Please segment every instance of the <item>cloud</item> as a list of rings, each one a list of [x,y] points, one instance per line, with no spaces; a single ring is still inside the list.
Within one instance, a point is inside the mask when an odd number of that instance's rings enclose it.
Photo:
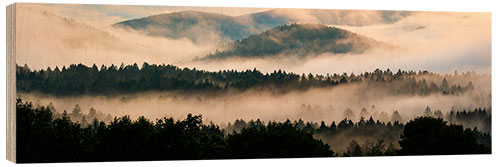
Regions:
[[[212,44],[202,45],[197,45],[186,39],[172,40],[174,39],[149,37],[133,31],[127,31],[115,29],[111,27],[98,28],[67,18],[63,18],[48,12],[43,12],[21,5],[17,8],[17,48],[17,53],[16,62],[21,65],[26,63],[31,69],[36,69],[82,63],[90,66],[95,63],[100,66],[102,64],[108,65],[130,64],[136,63],[141,64],[145,62],[158,64],[167,63],[175,63],[193,59],[196,56],[203,55],[214,47]]]
[[[169,13],[189,10],[193,10],[205,12],[218,13],[231,16],[235,16],[268,10],[270,10],[265,8],[245,8],[223,7],[200,7],[166,6],[155,6],[121,5],[102,5],[80,4],[47,4],[25,3],[20,5],[36,9],[42,11],[46,11],[64,17],[72,18],[98,27],[104,27],[121,21],[143,17],[152,15]]]
[[[107,14],[99,11],[108,9],[84,8],[80,6],[42,6],[55,7],[46,12],[31,5],[20,4],[17,12],[17,53],[16,62],[21,65],[26,63],[33,69],[38,69],[80,63],[87,65],[98,64],[129,64],[147,62],[151,64],[172,64],[182,67],[194,67],[211,71],[230,69],[244,70],[256,68],[264,72],[272,72],[278,68],[288,72],[321,74],[350,72],[359,73],[381,69],[429,70],[433,72],[473,71],[489,73],[491,68],[491,13],[455,13],[419,12],[403,18],[392,24],[377,24],[361,26],[339,26],[349,30],[393,45],[397,45],[402,49],[389,51],[376,49],[362,54],[322,54],[309,59],[301,59],[286,57],[254,59],[230,59],[218,61],[190,61],[197,57],[201,57],[214,50],[217,46],[211,43],[203,44],[196,44],[187,39],[174,40],[169,38],[151,37],[132,31],[118,30],[111,27],[94,25],[105,25],[123,17],[133,17],[134,14],[127,15],[119,13],[142,12],[132,7],[128,9],[118,6],[122,11]],[[203,114],[204,118],[219,123],[241,118],[246,120],[260,118],[264,120],[304,119],[317,121],[342,119],[341,113],[347,106],[357,112],[372,105],[388,113],[397,110],[407,119],[420,114],[427,105],[447,112],[452,106],[463,109],[475,107],[486,107],[491,105],[491,74],[476,78],[468,78],[467,82],[472,80],[480,90],[464,96],[391,96],[372,90],[365,90],[363,85],[354,84],[325,89],[314,89],[304,92],[294,92],[283,95],[276,95],[265,92],[252,91],[225,94],[217,97],[188,95],[169,92],[152,92],[124,96],[134,99],[127,103],[120,98],[94,97],[84,96],[69,98],[60,98],[25,94],[26,100],[40,99],[44,105],[52,101],[59,110],[71,110],[75,104],[80,104],[84,110],[94,107],[103,112],[119,116],[126,114],[136,117],[140,115],[156,118],[163,116],[172,116],[176,118],[184,118],[186,113]],[[335,106],[335,111],[324,110],[318,113],[304,113],[297,109],[304,103],[323,108],[329,104]],[[441,79],[424,78],[437,83]],[[459,82],[449,79],[450,83]],[[196,36],[207,36],[201,33]]]
[[[188,113],[202,114],[206,122],[212,121],[223,126],[228,122],[232,122],[236,119],[250,120],[259,118],[264,121],[283,121],[287,119],[295,120],[300,119],[317,122],[324,121],[330,122],[335,119],[336,123],[346,117],[342,114],[346,108],[352,109],[357,120],[362,108],[370,109],[374,105],[379,113],[384,112],[391,114],[395,110],[399,111],[404,121],[422,115],[426,106],[430,106],[433,110],[440,110],[447,114],[453,106],[457,110],[472,110],[477,107],[491,107],[491,75],[458,75],[446,77],[450,85],[458,84],[464,86],[471,80],[475,87],[474,91],[458,95],[451,95],[433,94],[426,96],[415,95],[395,94],[391,88],[383,87],[375,90],[373,85],[369,86],[368,82],[344,84],[335,87],[317,88],[312,88],[306,91],[292,91],[283,94],[260,90],[233,91],[222,93],[216,95],[204,92],[193,93],[171,92],[146,92],[120,95],[111,97],[101,96],[91,96],[57,97],[32,93],[21,93],[20,96],[25,100],[34,102],[40,100],[41,104],[46,105],[52,102],[60,113],[64,110],[71,111],[76,104],[80,105],[85,112],[92,107],[104,113],[109,113],[115,116],[129,115],[133,118],[144,116],[154,119],[166,116],[181,119]],[[444,76],[419,75],[416,80],[425,79],[428,83],[432,82],[440,84]],[[316,109],[309,111],[300,109],[303,104]],[[369,112],[374,115],[374,110]],[[394,85],[401,83],[396,81]]]
[[[255,59],[232,59],[217,61],[190,61],[197,57],[202,57],[216,49],[216,42],[193,43],[186,39],[175,40],[166,38],[150,37],[131,31],[117,30],[107,26],[99,27],[97,22],[114,22],[110,20],[138,15],[147,14],[143,9],[151,9],[153,6],[119,6],[107,5],[103,6],[28,4],[19,4],[23,8],[19,11],[18,36],[18,42],[23,45],[18,45],[18,64],[28,63],[29,67],[42,68],[66,65],[73,63],[95,64],[129,64],[146,62],[172,64],[182,67],[194,67],[211,71],[230,69],[246,70],[256,68],[264,72],[272,72],[278,69],[282,69],[289,72],[318,74],[351,72],[358,73],[389,68],[394,71],[398,69],[413,70],[426,70],[443,73],[450,73],[456,70],[463,71],[491,72],[491,13],[423,12],[413,12],[409,15],[400,16],[396,13],[384,15],[379,11],[351,11],[349,15],[341,15],[342,11],[337,11],[338,15],[324,15],[325,19],[339,17],[358,22],[363,26],[333,25],[386,43],[399,46],[400,50],[379,50],[375,49],[361,54],[323,54],[310,59],[296,59],[287,57]],[[391,20],[393,16],[399,20],[390,24],[371,24],[370,15],[375,15],[379,22],[384,19]],[[306,19],[313,16],[308,11],[297,9],[304,12],[287,12],[291,16]],[[43,9],[69,17],[64,21],[56,15],[52,16],[42,13]],[[211,35],[200,33],[193,35],[213,39]],[[208,10],[226,10],[226,8],[209,8]],[[159,6],[156,11],[166,12]],[[177,8],[173,7],[168,9],[180,10],[185,8]],[[130,13],[129,16],[118,13]],[[82,19],[91,23],[78,21]],[[280,11],[296,11],[290,9]]]
[[[390,11],[368,10],[342,10],[320,9],[275,9],[268,12],[271,16],[276,17],[281,17],[286,18],[292,22],[309,22],[327,24],[345,25],[356,26],[381,25],[396,22],[414,13],[413,12],[407,11]]]
[[[407,67],[417,69],[427,69],[432,71],[445,72],[450,72],[456,70],[475,70],[483,72],[488,72],[491,68],[491,14],[487,13],[467,13],[435,12],[418,12],[413,15],[407,17],[393,24],[357,27],[337,25],[345,29],[369,36],[381,41],[397,45],[406,51],[397,53],[386,53],[396,55],[393,59],[395,64],[400,64]]]
[[[68,4],[49,4],[27,3],[16,4],[25,8],[29,8],[33,10],[52,13],[58,16],[66,18],[70,18],[79,22],[83,22],[90,25],[98,27],[104,27],[116,22],[124,20],[123,16],[117,15],[110,15],[98,10],[94,7],[98,7],[100,5],[90,5]]]
[[[461,71],[473,71],[481,73],[491,73],[491,13],[467,13],[433,12],[416,12],[392,24],[382,24],[362,26],[331,25],[338,27],[393,45],[398,46],[399,49],[386,50],[382,49],[375,49],[359,54],[324,54],[308,59],[296,59],[288,57],[257,59],[231,59],[218,61],[194,62],[186,66],[209,70],[228,69],[237,69],[241,70],[257,68],[265,72],[271,72],[277,69],[285,70],[289,72],[318,74],[351,72],[358,73],[388,68],[394,71],[399,69],[410,70],[425,70],[442,73],[452,73],[456,70]]]

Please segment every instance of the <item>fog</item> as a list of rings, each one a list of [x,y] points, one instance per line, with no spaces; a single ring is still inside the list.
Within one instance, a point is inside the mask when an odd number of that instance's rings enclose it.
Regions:
[[[383,25],[384,24],[396,22],[414,13],[413,12],[407,11],[390,11],[368,10],[342,10],[320,9],[272,9],[274,10],[265,11],[272,17],[285,18],[293,22],[312,22],[326,24],[348,25],[353,26]]]
[[[58,16],[29,6],[18,5],[17,36],[17,58],[16,62],[20,65],[28,64],[31,69],[43,69],[51,67],[82,63],[88,66],[94,64],[115,65],[147,62],[151,64],[171,64],[182,67],[187,67],[215,71],[229,69],[243,70],[256,68],[263,72],[271,72],[278,69],[282,69],[288,72],[321,74],[351,72],[358,73],[380,69],[428,70],[433,72],[446,73],[473,71],[480,73],[491,73],[491,13],[453,13],[431,12],[413,12],[407,15],[397,17],[397,21],[391,24],[368,24],[360,26],[333,25],[388,44],[399,48],[393,49],[374,48],[360,54],[330,54],[312,55],[305,59],[299,59],[292,55],[276,56],[272,58],[256,58],[250,59],[236,58],[214,61],[198,61],[197,58],[201,58],[221,47],[217,41],[222,41],[217,34],[211,34],[206,31],[193,31],[193,36],[199,36],[200,40],[214,42],[194,43],[187,38],[175,39],[148,36],[143,33],[127,30],[115,29],[109,26],[97,28],[84,22]],[[310,12],[302,12],[303,17],[312,17]],[[293,13],[293,17],[299,17],[300,13]],[[353,12],[360,16],[363,12],[358,11]],[[368,10],[363,13],[373,13]]]
[[[450,73],[456,70],[472,70],[478,72],[487,72],[491,71],[491,13],[427,12],[417,12],[393,24],[358,27],[337,25],[339,27],[374,38],[381,41],[397,45],[402,49],[402,53],[385,53],[393,56],[394,63],[412,69],[425,69],[436,72]]]
[[[399,69],[410,70],[426,70],[434,72],[445,73],[472,71],[479,73],[491,73],[491,13],[454,13],[432,12],[412,12],[414,13],[392,24],[382,24],[362,26],[331,25],[357,33],[394,46],[397,49],[374,48],[360,54],[351,53],[347,54],[335,54],[325,53],[320,55],[300,56],[289,55],[277,56],[273,58],[257,58],[249,59],[235,58],[217,61],[194,62],[185,64],[189,67],[195,67],[212,71],[220,69],[230,69],[234,68],[239,70],[256,68],[266,72],[271,72],[276,69],[283,69],[290,72],[320,74],[350,72],[359,73],[376,69],[390,69],[394,71]],[[294,57],[309,57],[306,59],[298,59]]]
[[[175,40],[166,38],[149,37],[137,32],[115,29],[111,27],[97,28],[88,24],[68,18],[63,18],[48,12],[39,10],[21,5],[18,5],[17,12],[17,30],[16,63],[22,65],[27,64],[32,69],[44,69],[48,67],[55,68],[55,66],[61,67],[65,65],[81,63],[90,66],[95,63],[99,66],[102,64],[109,66],[112,64],[119,65],[122,63],[127,64],[131,64],[136,63],[141,64],[144,62],[159,64],[166,63],[175,63],[190,60],[197,56],[203,55],[217,46],[212,43],[208,43],[205,45],[196,44],[188,39],[179,39]],[[199,34],[206,37],[208,34]]]
[[[77,103],[86,114],[92,107],[101,112],[115,116],[130,115],[133,119],[143,115],[152,120],[163,117],[172,117],[176,119],[183,119],[189,113],[203,115],[204,121],[224,125],[237,119],[251,120],[260,119],[266,121],[283,121],[287,119],[294,120],[302,119],[306,121],[325,122],[339,121],[347,117],[343,112],[348,108],[354,112],[353,120],[358,120],[362,108],[366,108],[369,114],[383,121],[388,121],[393,111],[398,111],[402,117],[402,121],[406,121],[422,114],[427,106],[431,107],[432,111],[441,110],[444,114],[450,111],[453,106],[455,110],[472,110],[477,107],[491,107],[491,75],[465,75],[449,76],[445,77],[451,86],[455,84],[464,86],[471,80],[475,86],[474,90],[460,95],[443,95],[439,93],[426,96],[401,95],[390,93],[390,89],[374,89],[368,86],[365,82],[345,84],[329,88],[317,88],[304,91],[294,91],[283,94],[272,93],[268,91],[259,91],[250,89],[244,92],[236,91],[216,95],[208,93],[150,92],[112,96],[92,96],[60,97],[31,93],[18,95],[25,100],[47,105],[51,102],[60,113],[64,110],[71,112]],[[420,76],[416,80],[425,79],[428,83],[433,82],[440,84],[443,78],[438,76]],[[383,113],[388,117],[382,118],[375,115]]]
[[[95,64],[100,65],[144,63],[155,64],[169,64],[212,71],[231,69],[242,70],[255,68],[265,73],[280,69],[300,74],[361,73],[377,69],[406,70],[427,70],[432,72],[453,74],[456,70],[459,73],[470,71],[484,75],[477,78],[455,79],[446,77],[451,84],[459,84],[463,86],[472,80],[477,89],[464,95],[456,96],[433,95],[429,96],[414,96],[392,95],[382,90],[370,90],[363,84],[352,84],[328,88],[314,89],[303,92],[294,92],[278,95],[267,92],[250,90],[245,92],[234,92],[216,96],[205,94],[193,95],[171,92],[147,92],[116,97],[92,96],[83,96],[64,98],[35,94],[19,94],[27,101],[39,101],[43,104],[53,103],[58,111],[66,110],[70,111],[78,103],[85,112],[93,107],[104,113],[109,113],[115,116],[129,115],[136,117],[143,115],[153,119],[165,116],[184,118],[187,113],[202,114],[205,120],[223,124],[239,119],[249,120],[254,119],[270,120],[301,119],[312,121],[331,120],[339,120],[345,118],[342,114],[346,108],[350,108],[357,114],[364,108],[371,109],[374,105],[377,112],[385,111],[388,115],[397,109],[406,121],[422,113],[426,106],[446,112],[453,106],[457,109],[471,109],[475,107],[490,107],[491,99],[491,13],[459,13],[415,12],[410,15],[397,16],[398,20],[391,24],[380,24],[370,23],[353,26],[334,25],[397,47],[397,49],[374,48],[362,53],[352,54],[332,54],[328,53],[297,58],[301,56],[280,55],[269,58],[234,58],[202,61],[198,59],[220,47],[217,42],[195,43],[186,38],[174,39],[147,36],[142,33],[129,30],[121,30],[110,27],[96,27],[83,22],[63,17],[28,6],[18,5],[17,12],[17,56],[16,62],[20,65],[28,64],[31,69],[36,69],[82,63],[88,66]],[[216,39],[217,35],[204,33],[207,31],[192,31],[201,38]],[[310,13],[292,13],[295,18],[305,18],[312,17]],[[302,104],[314,108],[313,112],[304,112],[301,108]],[[424,78],[439,84],[442,78]],[[351,19],[370,20],[353,14]]]
[[[270,16],[283,17],[298,23],[321,23],[347,30],[368,38],[370,42],[386,44],[391,47],[377,46],[361,52],[341,54],[324,53],[316,55],[279,54],[261,58],[245,58],[235,55],[225,59],[202,59],[207,55],[223,48],[220,41],[229,41],[208,26],[211,22],[203,22],[196,27],[183,31],[185,38],[152,37],[143,32],[108,26],[119,21],[124,21],[123,17],[105,15],[105,11],[115,9],[122,13],[140,17],[156,14],[191,9],[235,15],[243,15],[238,18],[251,23],[247,14],[268,9],[259,9],[183,7],[158,8],[152,7],[107,6],[94,10],[76,5],[57,6],[30,4],[17,4],[16,37],[16,63],[21,66],[26,64],[32,69],[47,69],[81,63],[88,66],[131,64],[171,64],[182,68],[186,67],[210,71],[256,69],[264,73],[271,73],[279,69],[298,74],[360,74],[378,69],[384,70],[389,69],[394,73],[399,70],[428,71],[434,74],[415,75],[416,82],[425,80],[427,84],[433,83],[440,85],[445,77],[450,86],[459,85],[463,88],[472,82],[474,89],[446,95],[440,92],[433,92],[429,95],[413,95],[394,93],[396,88],[419,89],[397,82],[353,82],[325,88],[311,88],[307,90],[290,90],[286,93],[252,89],[213,92],[151,91],[130,94],[61,96],[31,92],[17,93],[23,100],[46,106],[52,103],[57,113],[71,113],[77,104],[84,115],[89,113],[92,108],[103,114],[118,117],[129,115],[133,121],[141,115],[153,120],[169,117],[179,120],[185,119],[187,114],[202,114],[204,123],[214,123],[223,128],[238,119],[247,121],[259,119],[264,122],[273,121],[298,120],[318,122],[325,121],[328,125],[333,121],[338,123],[347,117],[357,123],[361,116],[366,119],[370,117],[384,122],[392,121],[391,116],[397,110],[403,123],[423,114],[427,106],[433,111],[440,110],[444,117],[451,111],[470,111],[476,108],[491,108],[491,74],[491,13],[361,11],[351,10],[321,10],[279,9],[267,11]],[[319,138],[330,145],[333,150],[339,153],[345,151],[349,143],[355,138],[363,147],[373,145],[376,139],[384,139],[386,143],[398,145],[399,131],[387,132],[380,128],[369,137],[347,131],[330,136],[315,133],[315,138]],[[471,118],[472,126],[478,126],[480,130],[491,129],[491,125]],[[156,31],[153,26],[148,31]]]

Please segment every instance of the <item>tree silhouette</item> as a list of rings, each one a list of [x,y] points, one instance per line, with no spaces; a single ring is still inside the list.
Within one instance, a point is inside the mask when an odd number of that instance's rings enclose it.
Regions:
[[[448,95],[456,95],[473,89],[471,81],[468,85],[453,85],[443,84],[439,87],[433,83],[428,84],[425,80],[415,80],[420,75],[431,75],[442,78],[443,76],[426,72],[403,71],[394,75],[390,70],[383,71],[377,68],[374,72],[366,72],[358,75],[343,73],[324,76],[309,74],[307,76],[288,72],[278,69],[271,73],[262,73],[256,69],[239,71],[231,70],[223,70],[215,72],[211,72],[197,69],[181,68],[171,65],[160,65],[144,63],[140,69],[138,64],[116,66],[112,64],[109,68],[103,65],[99,70],[95,64],[90,67],[80,64],[72,64],[68,67],[63,67],[61,71],[52,69],[32,70],[26,65],[22,66],[17,65],[16,72],[16,89],[20,92],[35,92],[61,96],[68,96],[85,94],[92,95],[104,95],[109,96],[147,91],[173,91],[215,93],[231,90],[242,90],[253,89],[266,90],[276,93],[284,93],[295,90],[307,90],[311,88],[319,88],[336,86],[342,84],[365,82],[370,88],[385,89],[392,93],[410,95],[426,95],[437,93]]]
[[[483,133],[476,129],[465,129],[460,125],[449,125],[440,118],[420,117],[410,121],[405,125],[398,122],[388,123],[376,121],[371,117],[366,121],[363,119],[356,123],[346,119],[340,121],[337,126],[333,121],[329,126],[323,121],[319,124],[315,122],[293,121],[263,123],[260,119],[247,121],[237,120],[240,130],[227,133],[214,124],[204,124],[201,115],[194,115],[188,114],[184,120],[175,120],[171,118],[164,118],[153,121],[143,117],[133,120],[128,116],[116,117],[107,124],[95,118],[87,120],[88,124],[76,123],[71,121],[69,115],[65,110],[57,119],[51,111],[52,105],[35,107],[32,103],[17,99],[16,108],[17,119],[16,130],[17,137],[16,154],[19,163],[36,162],[64,162],[162,160],[212,159],[231,158],[286,158],[309,157],[327,157],[336,155],[353,156],[410,155],[474,154],[480,154],[491,153],[491,134]],[[468,118],[487,118],[486,109],[477,109],[471,112],[459,112],[453,115],[458,120],[464,120]],[[349,144],[345,153],[341,154],[334,154],[329,144],[337,144],[339,137],[348,138]],[[361,147],[354,138],[366,138],[376,142],[367,142]],[[400,148],[392,143],[402,134],[399,143]]]
[[[363,155],[361,147],[357,142],[356,140],[352,140],[347,149],[347,152],[343,154],[345,155],[343,156],[351,156],[355,157],[357,156],[361,156]]]
[[[257,125],[242,129],[240,133],[233,134],[228,136],[228,154],[233,158],[280,158],[291,157],[289,158],[298,157],[324,157],[333,156],[333,153],[327,144],[323,144],[320,140],[314,139],[311,133],[296,128],[290,123],[278,123],[272,122],[266,126],[264,125]]]
[[[406,124],[401,137],[401,141],[399,143],[402,148],[400,151],[400,155],[438,155],[461,154],[481,154],[490,153],[491,151],[482,144],[478,144],[476,141],[476,136],[471,129],[465,129],[460,125],[447,125],[447,123],[440,118],[424,117],[420,117],[410,121]]]

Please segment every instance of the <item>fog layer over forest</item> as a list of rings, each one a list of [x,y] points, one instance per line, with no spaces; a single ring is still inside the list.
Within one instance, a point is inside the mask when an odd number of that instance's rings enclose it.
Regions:
[[[195,115],[202,115],[203,122],[217,129],[221,136],[234,134],[253,124],[270,124],[275,121],[303,130],[330,145],[331,149],[339,153],[345,152],[354,156],[382,154],[366,154],[370,148],[380,147],[384,150],[396,150],[404,127],[407,122],[421,116],[442,118],[452,124],[456,123],[468,128],[475,128],[473,133],[485,132],[482,142],[490,147],[491,115],[491,13],[402,12],[378,11],[333,12],[325,10],[270,10],[266,12],[236,17],[194,11],[174,14],[191,26],[156,36],[130,28],[123,29],[111,26],[96,26],[90,17],[85,19],[85,11],[75,11],[71,14],[82,14],[79,20],[61,15],[59,11],[35,5],[19,4],[17,8],[17,69],[16,88],[19,101],[33,102],[36,107],[49,106],[38,111],[50,110],[54,115],[55,120],[69,119],[83,128],[92,129],[101,121],[99,127],[106,127],[106,123],[127,120],[158,120],[172,118],[171,122]],[[279,16],[278,25],[270,24],[254,31],[228,32],[238,37],[234,39],[220,35],[213,20],[229,20],[232,26],[234,19],[245,19],[249,23],[268,16]],[[164,33],[165,26],[154,26],[147,29]],[[172,17],[168,14],[153,17],[148,23],[157,24],[160,16]],[[363,146],[364,154],[349,152]],[[27,103],[23,108],[29,111],[38,112]],[[222,55],[220,59],[210,59],[210,55]],[[173,22],[167,26],[177,26],[180,22]],[[28,128],[37,127],[26,122]],[[107,18],[119,21],[126,21],[118,18]],[[283,31],[292,28],[300,31]],[[338,45],[342,47],[326,48]]]
[[[325,75],[333,73],[353,72],[358,74],[378,68],[383,69],[428,70],[442,75],[416,76],[415,81],[427,80],[427,84],[432,82],[439,86],[445,76],[449,85],[459,85],[464,88],[471,82],[475,89],[452,95],[437,93],[422,95],[394,94],[391,85],[370,86],[367,82],[356,82],[332,87],[312,88],[305,91],[292,91],[282,94],[277,94],[267,91],[250,89],[214,95],[201,93],[196,94],[162,91],[151,91],[113,96],[91,96],[87,95],[63,97],[27,91],[18,93],[23,99],[40,103],[47,106],[51,101],[58,111],[66,110],[70,112],[77,103],[85,113],[92,107],[101,112],[115,116],[129,115],[135,118],[142,115],[152,119],[168,116],[176,118],[184,118],[187,113],[202,114],[206,120],[219,124],[225,124],[236,119],[254,119],[269,120],[302,119],[312,121],[321,121],[340,120],[346,117],[360,118],[363,108],[372,115],[383,115],[377,119],[388,120],[384,115],[390,116],[396,109],[405,121],[422,114],[427,106],[434,110],[448,111],[453,108],[457,110],[470,110],[477,107],[491,107],[491,15],[486,13],[465,13],[413,12],[386,24],[358,24],[328,25],[338,27],[399,47],[394,50],[375,49],[362,54],[337,54],[325,53],[309,59],[297,59],[292,56],[278,56],[274,58],[247,59],[238,57],[219,61],[193,61],[216,51],[222,45],[216,42],[196,43],[185,38],[174,39],[148,36],[132,30],[122,30],[107,26],[96,27],[84,20],[77,20],[56,15],[57,11],[47,11],[34,5],[23,4],[18,6],[17,41],[24,45],[19,45],[17,64],[22,65],[26,64],[33,69],[55,68],[80,63],[90,66],[94,64],[101,65],[142,63],[146,62],[156,64],[172,64],[182,67],[202,69],[210,71],[256,69],[266,73],[280,69],[288,72]],[[473,71],[481,74],[452,76],[454,69],[460,72]],[[213,34],[200,34],[193,36],[219,38]],[[358,14],[369,16],[373,12],[363,11]],[[461,34],[459,40],[456,34]]]
[[[338,27],[400,48],[396,50],[379,49],[375,48],[362,54],[330,54],[312,55],[310,59],[295,59],[291,56],[278,56],[274,58],[240,59],[236,54],[234,58],[218,61],[192,61],[213,53],[223,45],[220,38],[217,34],[193,32],[196,37],[214,39],[209,42],[196,43],[186,38],[175,39],[171,38],[152,37],[136,31],[119,29],[108,26],[95,26],[85,20],[77,20],[56,15],[57,11],[50,11],[31,5],[24,4],[19,6],[17,12],[18,18],[17,41],[24,44],[18,46],[18,55],[17,63],[21,65],[27,64],[34,69],[54,68],[72,64],[82,63],[89,66],[93,64],[101,65],[141,63],[145,62],[159,64],[163,63],[172,64],[183,67],[203,69],[213,71],[228,69],[244,70],[256,68],[264,72],[271,72],[278,68],[289,72],[318,74],[350,72],[360,73],[378,68],[383,69],[389,68],[394,71],[398,69],[410,70],[421,69],[443,73],[451,73],[455,70],[464,71],[474,71],[480,73],[488,73],[491,69],[491,15],[483,13],[412,12],[411,16],[401,17],[398,21],[385,24],[370,24],[363,26],[352,26],[322,23],[328,25]],[[356,15],[370,16],[374,13],[370,11],[361,11]],[[308,55],[297,55],[302,58]]]
[[[361,115],[367,119],[370,115],[382,121],[389,121],[391,115],[395,110],[400,113],[403,122],[423,114],[427,106],[433,110],[440,110],[445,113],[451,110],[471,110],[475,108],[491,107],[491,88],[489,75],[450,75],[446,77],[448,84],[466,87],[468,82],[472,83],[474,90],[454,95],[447,95],[439,93],[434,93],[427,95],[416,95],[394,94],[394,89],[378,85],[377,89],[365,82],[344,84],[332,87],[322,88],[314,88],[304,91],[292,91],[283,94],[260,90],[249,89],[244,91],[233,91],[215,95],[209,93],[203,94],[172,92],[151,92],[119,95],[115,96],[91,96],[85,95],[81,96],[61,97],[36,93],[23,93],[19,95],[24,99],[46,105],[52,102],[59,113],[66,109],[70,113],[77,103],[85,114],[92,107],[106,114],[110,114],[114,116],[129,115],[134,119],[142,115],[154,120],[165,116],[176,118],[183,118],[189,113],[202,114],[207,122],[211,121],[217,124],[224,125],[237,119],[251,120],[260,119],[266,121],[283,121],[287,119],[295,120],[300,119],[307,121],[338,121],[347,117],[353,120],[358,120]],[[442,84],[443,77],[434,75],[423,75],[415,77],[417,81],[425,80],[429,83]],[[361,114],[363,107],[368,113]],[[346,114],[347,110],[352,110],[352,114]]]

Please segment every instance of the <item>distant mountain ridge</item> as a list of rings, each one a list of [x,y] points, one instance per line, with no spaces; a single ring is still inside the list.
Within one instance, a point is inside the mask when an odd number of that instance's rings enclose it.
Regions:
[[[166,37],[175,39],[186,38],[196,42],[204,42],[219,38],[218,40],[224,42],[239,40],[280,25],[295,23],[317,23],[329,25],[343,25],[358,26],[378,24],[388,24],[396,22],[405,17],[412,14],[412,12],[398,11],[368,11],[346,10],[306,9],[274,9],[266,11],[239,16],[231,16],[220,14],[196,11],[185,11],[154,15],[120,22],[113,24],[114,27],[127,28],[144,32],[146,34],[152,36]]]
[[[202,59],[221,59],[233,57],[251,58],[283,56],[295,56],[300,58],[304,58],[318,55],[326,53],[338,54],[349,53],[359,54],[376,47],[381,48],[391,48],[392,46],[361,35],[356,34],[346,30],[330,26],[319,24],[299,24],[281,25],[256,35],[252,35],[247,38],[233,42],[221,50],[218,50]]]
[[[214,35],[231,40],[241,39],[257,32],[251,27],[242,23],[230,16],[219,14],[194,11],[183,11],[181,12],[177,12],[165,14],[154,15],[146,17],[119,22],[113,25],[114,27],[129,28],[136,30],[143,31],[148,35],[166,37],[176,39],[185,37],[194,41],[200,41],[200,36]]]
[[[413,14],[416,12],[408,11],[400,11],[378,10],[368,10],[364,11],[360,10],[345,10],[323,9],[293,9],[279,8],[266,11],[244,15],[236,17],[240,20],[251,20],[255,24],[261,27],[268,27],[266,28],[274,27],[278,25],[294,23],[319,23],[329,25],[364,26],[378,24],[388,24],[396,22],[403,18]]]

